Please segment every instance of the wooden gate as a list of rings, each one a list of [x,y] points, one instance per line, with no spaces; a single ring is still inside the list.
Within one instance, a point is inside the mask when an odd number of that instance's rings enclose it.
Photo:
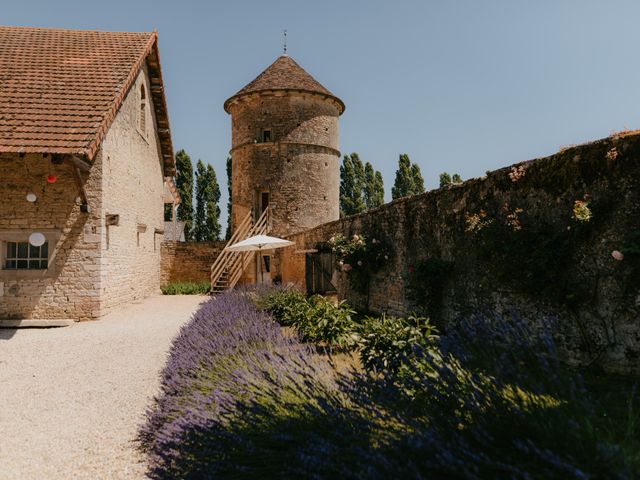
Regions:
[[[335,262],[335,255],[330,251],[319,251],[312,253],[306,253],[306,283],[308,295],[319,294],[333,293],[337,291],[332,282]]]

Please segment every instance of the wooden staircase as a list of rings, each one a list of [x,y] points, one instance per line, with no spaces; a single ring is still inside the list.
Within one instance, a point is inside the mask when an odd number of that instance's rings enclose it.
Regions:
[[[226,250],[226,247],[230,246],[252,236],[266,234],[268,233],[268,228],[269,208],[265,208],[258,220],[254,222],[254,215],[251,210],[236,229],[224,249],[219,255],[211,267],[211,293],[216,294],[232,288],[235,286],[250,263],[254,260],[256,252],[235,252]]]

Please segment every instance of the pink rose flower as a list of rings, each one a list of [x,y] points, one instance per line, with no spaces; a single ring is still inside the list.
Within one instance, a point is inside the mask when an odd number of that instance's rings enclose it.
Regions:
[[[622,261],[624,258],[624,254],[621,252],[617,250],[613,250],[611,254],[614,259],[618,261]]]

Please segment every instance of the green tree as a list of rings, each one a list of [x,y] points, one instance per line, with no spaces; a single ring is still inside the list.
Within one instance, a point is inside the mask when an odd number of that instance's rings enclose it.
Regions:
[[[221,232],[221,227],[219,221],[220,210],[218,205],[220,198],[220,190],[215,172],[211,165],[205,165],[201,160],[197,160],[195,176],[196,188],[195,194],[196,198],[194,229],[194,238],[198,241],[211,241],[218,240]]]
[[[411,167],[411,162],[407,154],[401,154],[399,157],[398,168],[396,172],[394,183],[392,190],[392,198],[395,199],[407,196],[412,195],[415,189],[414,176]]]
[[[206,232],[206,219],[207,189],[208,185],[207,178],[207,170],[203,162],[199,159],[196,164],[195,177],[195,182],[196,186],[195,191],[195,216],[194,221],[193,236],[196,241],[204,241],[207,235]]]
[[[415,163],[411,165],[411,171],[413,179],[414,191],[410,194],[414,195],[424,193],[425,189],[424,184],[424,180],[421,173],[420,167]]]
[[[462,179],[460,175],[457,173],[452,174],[454,175],[450,175],[446,172],[444,172],[440,174],[440,187],[443,187],[452,184],[458,184],[462,183]]]
[[[207,181],[206,196],[205,236],[204,241],[215,241],[219,240],[221,232],[221,226],[219,221],[220,215],[219,201],[220,201],[221,194],[215,171],[209,163],[206,170],[206,179]]]
[[[380,171],[376,171],[374,179],[374,195],[372,201],[372,205],[378,206],[384,205],[384,184],[382,174]],[[374,206],[370,208],[375,208]]]
[[[364,168],[356,152],[350,155],[345,155],[340,170],[340,175],[341,179],[340,186],[340,207],[341,217],[363,212],[367,209],[363,198],[363,189],[365,181],[365,177]]]
[[[380,172],[374,170],[370,162],[366,162],[364,170],[365,179],[363,193],[364,200],[367,210],[379,207],[384,203],[384,189],[382,176]]]
[[[340,214],[341,217],[350,215],[352,211],[351,199],[353,195],[353,191],[355,182],[355,177],[353,169],[353,165],[349,156],[345,155],[342,163],[340,166],[340,196],[339,200]]]
[[[227,216],[228,214],[226,231],[225,235],[225,239],[230,240],[232,233],[232,161],[231,157],[227,157],[226,164],[226,170],[228,191]]]
[[[183,148],[176,153],[176,186],[181,198],[181,202],[177,209],[177,220],[184,222],[184,235],[186,241],[190,241],[193,236],[193,194],[194,178],[193,165],[189,156]]]
[[[417,164],[412,164],[407,154],[401,154],[399,157],[398,167],[395,178],[394,185],[392,189],[392,198],[394,199],[419,194],[424,192],[424,180],[421,173],[420,168]]]
[[[444,172],[439,175],[439,185],[440,187],[444,187],[451,184],[452,183],[452,179],[450,175],[446,172]]]

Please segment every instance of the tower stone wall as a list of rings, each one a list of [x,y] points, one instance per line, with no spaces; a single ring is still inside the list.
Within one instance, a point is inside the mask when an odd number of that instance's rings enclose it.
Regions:
[[[259,215],[263,200],[263,193],[267,193],[271,216],[271,233],[276,236],[283,236],[322,224],[339,218],[339,172],[338,127],[339,105],[319,95],[293,92],[278,92],[281,94],[259,93],[242,98],[228,107],[232,117],[232,184],[233,226],[237,226],[252,208]]]
[[[342,101],[319,83],[292,59],[286,55],[282,55],[255,79],[224,103],[224,108],[232,117],[232,228],[236,229],[251,211],[256,219],[269,206],[269,235],[283,237],[339,219],[339,181],[340,161],[338,119],[345,107]],[[271,257],[267,252],[258,258],[255,265],[246,270],[241,281],[245,283],[254,283],[258,277],[267,283],[263,275],[257,276],[259,270],[269,269]]]

